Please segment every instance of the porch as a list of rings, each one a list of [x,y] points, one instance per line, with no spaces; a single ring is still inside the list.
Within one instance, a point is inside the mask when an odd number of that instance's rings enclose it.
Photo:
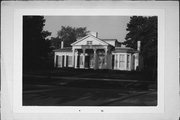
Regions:
[[[103,46],[93,45],[92,46],[86,45],[81,45],[83,46],[79,46],[79,49],[76,45],[76,47],[72,47],[74,48],[73,51],[73,64],[74,68],[93,69],[110,69],[112,68],[111,61],[111,55],[108,50],[108,47],[107,46]]]

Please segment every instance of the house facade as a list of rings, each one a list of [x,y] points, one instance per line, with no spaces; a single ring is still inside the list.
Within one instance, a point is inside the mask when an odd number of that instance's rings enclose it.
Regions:
[[[71,44],[72,47],[63,47],[63,41],[61,44],[61,48],[59,49],[54,50],[54,67],[60,68],[67,67],[77,68],[82,69],[109,69],[120,70],[129,71],[136,70],[139,65],[139,57],[140,43],[138,43],[137,51],[131,48],[123,47],[117,47],[118,41],[115,39],[102,39],[98,38],[97,34],[90,34],[82,38]]]

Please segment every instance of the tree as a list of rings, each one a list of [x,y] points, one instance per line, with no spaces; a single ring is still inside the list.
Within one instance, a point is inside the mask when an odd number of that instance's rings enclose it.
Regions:
[[[64,45],[65,47],[69,47],[71,46],[70,44],[74,42],[79,38],[86,36],[88,32],[86,29],[86,27],[81,27],[77,28],[68,26],[67,27],[65,26],[61,26],[61,30],[59,30],[57,34],[58,36],[58,38],[61,38],[59,39],[64,41]]]
[[[45,60],[48,56],[49,51],[50,53],[49,45],[50,45],[48,40],[45,38],[50,35],[51,35],[51,33],[47,31],[43,31],[43,27],[45,22],[45,20],[43,16],[23,16],[23,68],[24,70],[38,68],[45,66],[44,61],[45,63]]]
[[[50,41],[51,43],[51,48],[53,49],[57,49],[61,48],[61,39],[58,38],[60,37],[51,37]]]
[[[155,69],[157,70],[157,16],[146,17],[140,16],[132,16],[134,17],[130,17],[130,21],[127,25],[127,31],[129,31],[130,32],[126,35],[124,44],[135,49],[137,49],[137,41],[141,41],[141,47],[140,54],[142,55],[144,63],[144,70],[151,70],[151,71]]]

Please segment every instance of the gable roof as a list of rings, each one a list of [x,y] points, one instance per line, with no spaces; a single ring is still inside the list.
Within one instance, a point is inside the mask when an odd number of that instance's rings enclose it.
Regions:
[[[124,47],[115,47],[115,51],[114,49],[113,53],[125,53],[123,52],[128,53],[132,53],[137,52],[139,51],[132,49],[134,48]]]
[[[89,37],[92,37],[100,42],[101,42],[107,45],[111,45],[105,41],[94,36],[89,34],[89,35],[86,36],[78,40],[71,44],[72,46],[84,40]]]
[[[63,47],[65,48],[61,48],[53,50],[55,52],[72,52],[72,47]]]

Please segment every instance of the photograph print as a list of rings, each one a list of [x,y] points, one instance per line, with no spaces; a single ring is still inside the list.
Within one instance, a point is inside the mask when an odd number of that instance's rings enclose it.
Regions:
[[[157,25],[158,17],[156,16],[32,16],[24,15],[23,18],[23,74],[23,106],[157,106],[157,81],[158,55],[157,57],[158,46],[157,48],[158,40],[158,23]]]

